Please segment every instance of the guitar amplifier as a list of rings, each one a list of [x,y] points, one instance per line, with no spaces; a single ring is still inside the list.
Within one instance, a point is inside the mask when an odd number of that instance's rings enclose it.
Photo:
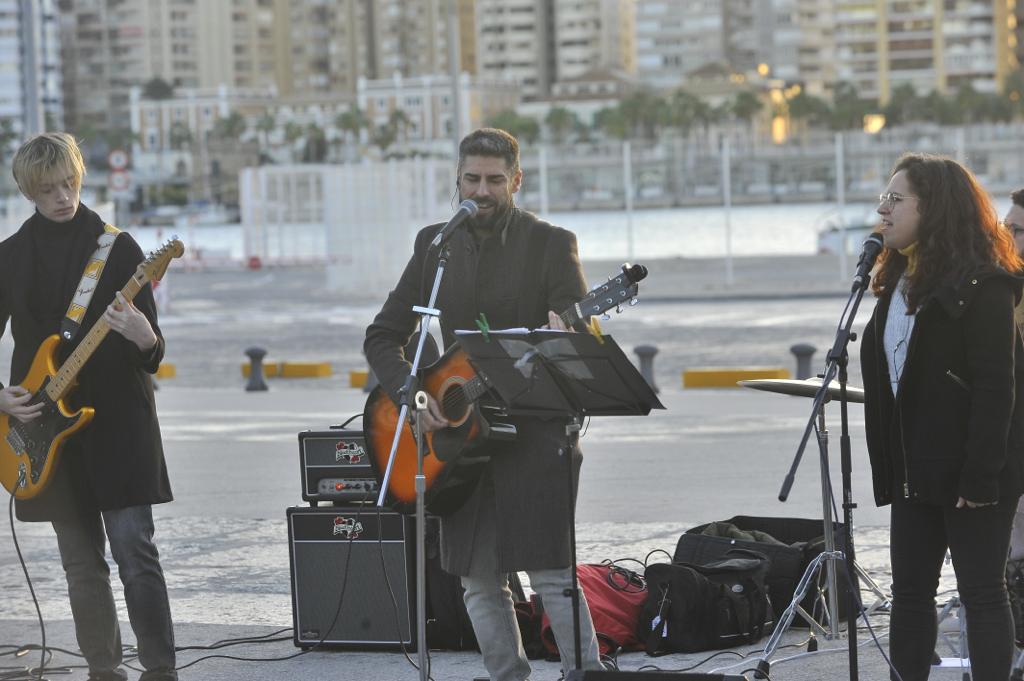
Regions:
[[[335,428],[317,431],[309,430],[298,433],[299,452],[302,498],[315,506],[320,502],[350,503],[364,501],[375,501],[380,488],[370,462],[363,431]]]
[[[293,617],[293,638],[295,646],[306,649],[316,645],[365,650],[405,648],[416,649],[415,534],[413,520],[391,511],[377,511],[376,507],[336,506],[328,508],[290,507],[287,512]]]

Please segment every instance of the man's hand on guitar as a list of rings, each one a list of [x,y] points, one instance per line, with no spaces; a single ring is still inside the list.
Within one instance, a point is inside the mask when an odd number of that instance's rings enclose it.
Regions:
[[[143,352],[150,350],[157,342],[157,338],[148,319],[134,306],[132,302],[125,299],[121,292],[117,292],[115,301],[109,305],[104,313],[103,318],[113,330],[119,333],[134,344]]]
[[[430,432],[442,429],[448,427],[450,424],[444,417],[440,406],[433,396],[428,394],[427,399],[427,410],[421,412],[422,425],[424,432]]]
[[[547,327],[552,330],[565,331],[575,331],[572,329],[567,327],[563,320],[553,311],[549,310],[548,315],[548,319],[549,321]]]
[[[31,392],[19,386],[12,386],[0,390],[0,411],[21,422],[28,422],[40,416],[43,408],[43,403],[27,404],[33,397]]]

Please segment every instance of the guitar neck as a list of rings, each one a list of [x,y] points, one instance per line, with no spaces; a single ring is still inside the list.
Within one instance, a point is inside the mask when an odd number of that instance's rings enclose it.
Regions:
[[[111,329],[106,321],[101,316],[68,358],[64,362],[54,377],[46,387],[46,391],[51,400],[56,401],[63,398],[74,384],[77,375]],[[145,282],[140,282],[133,276],[121,290],[122,296],[128,301],[132,301]]]
[[[567,329],[572,329],[575,324],[580,321],[580,317],[576,311],[576,305],[572,305],[560,314],[558,316],[560,320],[564,323]]]

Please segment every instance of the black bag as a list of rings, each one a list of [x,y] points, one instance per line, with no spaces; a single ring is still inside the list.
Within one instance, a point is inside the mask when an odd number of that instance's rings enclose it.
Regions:
[[[638,636],[645,644],[648,655],[682,652],[695,652],[730,647],[759,640],[770,631],[773,620],[765,579],[770,568],[770,559],[763,554],[745,549],[732,549],[725,559],[703,565],[683,563],[662,563],[648,565],[644,573],[649,592],[638,622]]]
[[[440,561],[440,523],[436,517],[427,517],[425,543],[426,573],[425,578],[427,595],[426,632],[428,648],[459,651],[480,649],[463,598],[464,591],[459,577],[443,570]],[[516,603],[525,601],[524,591],[517,572],[508,575],[508,583]]]
[[[794,518],[735,516],[722,522],[734,525],[741,530],[763,532],[775,538],[781,544],[772,544],[702,535],[710,523],[691,528],[680,537],[673,558],[673,562],[705,563],[723,557],[730,549],[743,548],[766,554],[771,560],[771,568],[766,580],[775,617],[778,619],[791,602],[797,585],[810,562],[824,550],[823,524],[821,520]],[[844,617],[847,609],[849,591],[845,563],[838,563],[837,568],[837,584],[839,617]],[[801,603],[802,607],[820,621],[816,590],[813,586]],[[833,523],[836,549],[845,550],[845,525]],[[799,616],[792,621],[793,627],[804,627],[808,624]],[[823,566],[818,576],[818,584],[823,585],[826,572]]]

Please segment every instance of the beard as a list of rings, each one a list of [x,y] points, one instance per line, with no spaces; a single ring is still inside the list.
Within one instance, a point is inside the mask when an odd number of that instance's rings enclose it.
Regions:
[[[491,208],[490,212],[486,214],[479,213],[468,220],[467,225],[477,233],[494,233],[504,225],[507,218],[512,211],[513,203],[510,196],[507,200],[491,199],[478,205],[481,209]],[[466,197],[460,197],[460,202]]]

